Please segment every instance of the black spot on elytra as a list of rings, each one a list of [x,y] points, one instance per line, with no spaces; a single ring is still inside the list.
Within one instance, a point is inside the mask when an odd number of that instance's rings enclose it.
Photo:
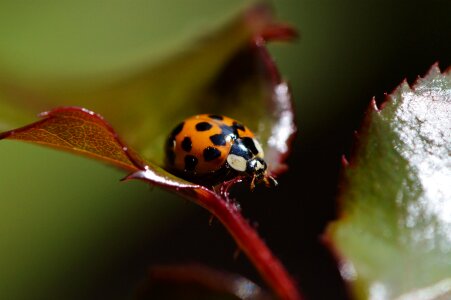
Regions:
[[[192,143],[191,138],[187,137],[185,137],[182,142],[181,145],[181,147],[184,151],[189,152],[191,151],[192,147]]]
[[[212,128],[212,125],[210,123],[206,122],[200,122],[196,124],[195,127],[197,131],[206,131]]]
[[[237,121],[234,121],[232,127],[236,129],[238,129],[242,131],[245,131],[245,127],[241,124],[236,122]]]
[[[243,144],[255,155],[259,153],[257,148],[256,147],[253,139],[249,137],[244,137],[242,140]]]
[[[216,148],[212,147],[206,147],[203,152],[203,156],[206,162],[207,161],[211,161],[221,156],[221,152]]]
[[[219,115],[210,114],[209,117],[209,118],[217,120],[223,120],[223,116]]]
[[[224,134],[216,134],[211,136],[210,135],[210,139],[213,143],[215,145],[220,146],[218,145],[222,146],[226,145],[226,140]]]
[[[184,122],[183,122],[179,124],[173,129],[173,131],[171,133],[171,137],[174,137],[178,135],[182,130],[184,126]]]
[[[195,168],[198,162],[198,160],[195,156],[191,155],[186,155],[184,159],[185,165],[185,170],[188,171],[194,171]]]

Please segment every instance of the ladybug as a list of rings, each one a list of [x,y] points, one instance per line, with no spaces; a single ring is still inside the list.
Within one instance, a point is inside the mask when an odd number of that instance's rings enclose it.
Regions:
[[[187,118],[173,129],[168,138],[165,146],[166,160],[166,165],[168,169],[186,179],[194,182],[215,184],[239,176],[244,176],[252,179],[251,184],[251,189],[255,187],[255,182],[265,181],[266,185],[277,184],[275,180],[267,174],[267,165],[263,158],[264,154],[263,149],[252,131],[241,123],[231,118],[222,115],[202,114]]]

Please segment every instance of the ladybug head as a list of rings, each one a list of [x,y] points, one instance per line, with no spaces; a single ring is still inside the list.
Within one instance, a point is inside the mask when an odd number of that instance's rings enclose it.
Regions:
[[[258,179],[260,179],[264,177],[266,173],[267,168],[267,164],[266,163],[262,158],[258,157],[252,157],[254,158],[248,160],[246,166],[246,173]]]
[[[263,181],[267,187],[274,187],[278,185],[277,181],[272,177],[273,176],[268,175],[266,162],[261,158],[259,157],[255,157],[247,161],[247,165],[246,172],[247,173],[251,176],[252,176],[251,186],[251,190],[255,189],[255,184]]]

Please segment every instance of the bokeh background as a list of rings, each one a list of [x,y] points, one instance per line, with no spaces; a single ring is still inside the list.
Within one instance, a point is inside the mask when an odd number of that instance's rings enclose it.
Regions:
[[[451,64],[451,6],[448,1],[287,1],[273,1],[277,17],[297,27],[301,37],[292,44],[272,44],[270,48],[284,76],[291,82],[295,101],[299,131],[289,163],[290,171],[281,178],[279,188],[270,190],[259,188],[251,193],[241,189],[236,192],[246,216],[257,223],[259,232],[297,280],[308,299],[348,299],[332,256],[320,241],[326,224],[335,217],[341,155],[350,152],[354,130],[358,128],[370,100],[374,95],[379,102],[405,78],[411,83],[437,61],[443,70]],[[235,244],[218,222],[209,223],[209,214],[204,210],[173,195],[138,182],[119,183],[121,172],[92,160],[23,143],[7,141],[0,143],[0,299],[125,299],[145,275],[147,267],[153,264],[199,262],[221,269],[240,273],[260,283],[260,279],[244,255],[234,258]],[[196,6],[189,10],[174,10],[174,22],[187,27],[196,16]],[[223,9],[224,1],[218,1],[217,10]],[[109,9],[114,10],[115,4],[108,3]],[[196,5],[202,6],[202,1],[196,1]],[[162,25],[174,23],[166,20]],[[145,18],[145,12],[138,17]]]

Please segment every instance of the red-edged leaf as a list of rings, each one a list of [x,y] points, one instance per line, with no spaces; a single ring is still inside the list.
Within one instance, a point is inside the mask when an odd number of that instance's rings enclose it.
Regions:
[[[132,156],[130,151],[120,140],[112,128],[101,116],[83,108],[69,107],[65,108],[59,108],[41,114],[42,120],[31,124],[24,127],[9,131],[0,134],[0,139],[12,139],[36,143],[52,147],[85,155],[108,162],[130,171],[136,171],[144,164],[137,158]]]
[[[374,100],[361,131],[358,135],[358,146],[344,173],[345,184],[340,197],[342,206],[340,218],[329,227],[328,237],[338,256],[342,275],[358,299],[450,299],[451,295],[451,158],[451,72],[441,73],[436,64],[424,78],[419,78],[411,88],[405,81],[389,95],[379,111]]]
[[[294,30],[288,26],[276,24],[266,6],[248,4],[234,10],[234,14],[221,22],[221,28],[215,25],[205,32],[202,39],[195,39],[182,50],[178,49],[173,56],[160,60],[158,64],[143,63],[140,67],[128,67],[108,75],[92,78],[88,76],[72,81],[67,81],[67,74],[59,76],[44,75],[32,81],[13,81],[0,75],[0,127],[4,130],[23,125],[35,113],[61,106],[71,106],[84,107],[102,115],[112,124],[123,140],[144,158],[159,166],[163,165],[164,158],[163,145],[169,130],[178,122],[191,115],[202,113],[224,114],[239,120],[253,130],[260,139],[267,156],[269,168],[276,175],[286,169],[283,164],[284,156],[289,150],[289,143],[295,130],[289,90],[285,82],[281,80],[274,67],[269,67],[272,63],[262,43],[264,39],[277,39],[288,40],[295,36]],[[258,41],[250,42],[256,36],[261,36]],[[90,72],[88,63],[86,73]]]

